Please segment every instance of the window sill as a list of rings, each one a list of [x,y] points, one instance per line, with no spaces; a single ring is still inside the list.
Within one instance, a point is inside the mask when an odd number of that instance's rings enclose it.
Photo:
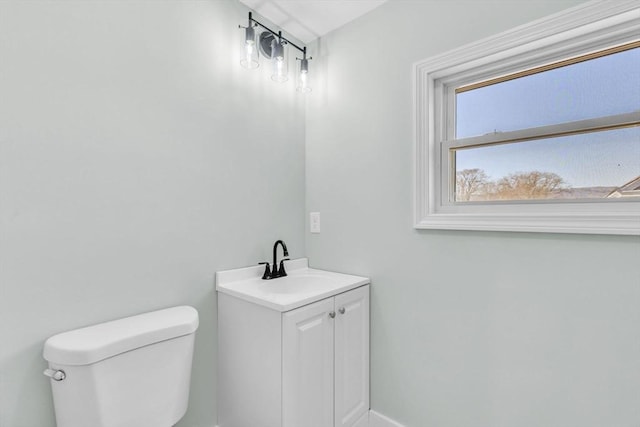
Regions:
[[[462,230],[492,231],[532,232],[555,233],[600,234],[623,235],[640,235],[640,216],[632,214],[593,214],[585,215],[565,214],[552,214],[548,215],[540,214],[489,214],[431,213],[415,223],[415,229],[439,229]]]

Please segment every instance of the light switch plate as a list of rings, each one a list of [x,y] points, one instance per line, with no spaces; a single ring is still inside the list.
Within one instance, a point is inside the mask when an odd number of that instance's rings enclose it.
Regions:
[[[318,212],[311,212],[310,215],[310,232],[313,233],[320,233],[320,213]]]

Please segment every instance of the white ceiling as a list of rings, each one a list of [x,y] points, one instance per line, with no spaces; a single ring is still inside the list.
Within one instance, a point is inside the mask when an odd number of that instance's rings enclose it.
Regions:
[[[275,31],[281,29],[285,35],[290,35],[305,43],[309,42],[357,18],[382,4],[388,0],[239,0],[251,9],[275,24],[279,28],[271,28]]]

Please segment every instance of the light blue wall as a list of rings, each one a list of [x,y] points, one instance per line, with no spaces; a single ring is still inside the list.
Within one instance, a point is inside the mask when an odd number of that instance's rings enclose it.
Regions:
[[[391,1],[373,12],[319,40],[313,64],[317,82],[307,110],[306,145],[307,211],[321,211],[321,234],[307,234],[307,253],[314,267],[366,275],[372,278],[371,400],[373,409],[411,427],[552,427],[640,426],[640,274],[638,268],[640,241],[637,237],[446,231],[417,231],[412,228],[412,63],[581,3],[577,1]]]
[[[235,57],[242,32],[236,26],[246,21],[247,9],[235,0],[215,1],[40,1],[0,0],[0,427],[53,427],[54,421],[49,382],[41,373],[45,366],[41,353],[44,340],[55,333],[111,319],[180,304],[194,305],[200,312],[189,414],[179,425],[186,427],[213,427],[216,420],[216,321],[214,285],[214,271],[250,265],[271,258],[271,245],[278,237],[287,241],[292,257],[304,257],[304,106],[291,81],[283,87],[270,82],[266,66],[253,73],[243,70]]]

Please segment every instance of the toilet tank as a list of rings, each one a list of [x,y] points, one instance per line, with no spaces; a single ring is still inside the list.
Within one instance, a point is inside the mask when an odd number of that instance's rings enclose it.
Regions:
[[[64,371],[64,380],[51,380],[57,427],[169,427],[175,425],[185,414],[188,402],[194,339],[199,320],[197,310],[188,306],[180,306],[129,317],[55,335],[45,342],[43,356],[49,363],[49,368],[54,371]]]

